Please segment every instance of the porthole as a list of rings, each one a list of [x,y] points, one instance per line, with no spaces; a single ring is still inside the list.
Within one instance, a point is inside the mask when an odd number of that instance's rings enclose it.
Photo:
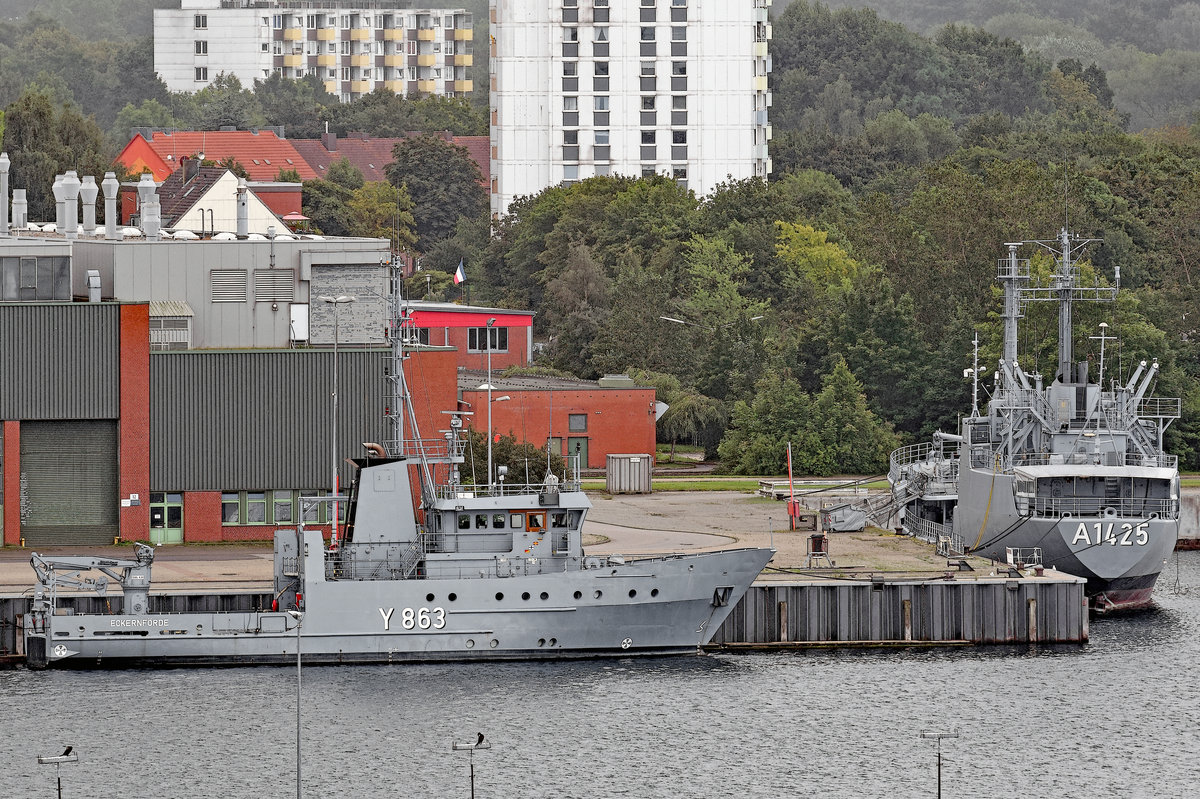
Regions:
[[[505,595],[501,592],[497,592],[495,595],[495,599],[498,601],[502,601]]]
[[[549,646],[553,647],[557,645],[557,641],[556,638],[550,638],[548,644],[549,642]]]
[[[651,597],[657,597],[659,593],[659,589],[655,588],[651,590]]]
[[[530,599],[530,594],[527,592],[523,592],[521,596],[522,600],[526,600],[526,601]]]
[[[475,647],[475,641],[472,639],[467,639],[465,643],[466,648],[470,649]]]
[[[637,593],[636,589],[630,589],[628,593],[628,597],[632,598],[636,597]]]
[[[456,593],[452,592],[448,594],[448,600],[452,602],[456,600],[458,598],[457,597]]]
[[[499,643],[497,639],[491,639],[488,645],[492,648],[497,648],[498,644]]]
[[[540,647],[544,647],[546,643],[546,639],[538,639],[537,646]]]
[[[594,591],[593,596],[596,600],[602,597],[602,592],[601,590],[598,590]]]
[[[434,600],[434,594],[430,593],[429,592],[426,596],[426,601],[432,603]]]
[[[549,594],[546,592],[541,592],[540,597],[541,600],[545,601],[549,599]]]
[[[578,591],[574,591],[573,597],[575,600],[579,600],[582,596],[582,592]]]

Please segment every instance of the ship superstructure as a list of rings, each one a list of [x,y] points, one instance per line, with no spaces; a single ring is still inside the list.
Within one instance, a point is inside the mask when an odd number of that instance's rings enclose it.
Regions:
[[[1073,360],[1073,303],[1113,301],[1119,288],[1119,270],[1115,286],[1081,285],[1079,257],[1092,240],[1077,237],[1064,229],[1056,240],[1011,243],[996,275],[1004,287],[1004,351],[996,367],[994,392],[983,414],[974,405],[957,434],[936,433],[933,442],[902,448],[892,453],[889,478],[900,524],[907,532],[938,542],[949,549],[970,552],[1004,562],[1051,567],[1086,578],[1092,607],[1099,611],[1148,606],[1156,578],[1178,537],[1180,499],[1177,457],[1164,452],[1164,432],[1180,416],[1181,400],[1150,395],[1159,371],[1158,363],[1140,362],[1128,378],[1105,371],[1107,324],[1100,327],[1100,358],[1093,383],[1091,363]],[[1018,363],[1018,324],[1030,302],[1052,302],[1058,305],[1058,353],[1055,378],[1046,386],[1041,375],[1027,373]],[[1052,252],[1056,264],[1050,281],[1033,281],[1029,261],[1017,257],[1022,247],[1035,247]]]
[[[501,466],[480,485],[460,481],[465,443],[461,411],[446,412],[447,427],[438,438],[420,438],[405,378],[404,359],[416,340],[401,298],[399,269],[393,269],[389,334],[393,354],[385,377],[391,433],[388,442],[366,445],[366,457],[355,460],[356,473],[348,498],[327,498],[348,502],[344,539],[329,547],[318,530],[277,531],[274,543],[274,602],[255,612],[161,613],[149,586],[154,549],[139,545],[134,559],[32,557],[38,581],[24,624],[26,661],[34,668],[174,664],[287,663],[301,656],[305,662],[330,663],[691,654],[706,644],[774,553],[771,549],[753,548],[632,559],[587,556],[582,545],[582,529],[590,504],[580,485],[577,455],[559,475],[549,470],[537,484],[507,482]],[[67,586],[105,593],[110,577],[122,587],[122,596],[112,600],[113,614],[76,614],[62,599]]]

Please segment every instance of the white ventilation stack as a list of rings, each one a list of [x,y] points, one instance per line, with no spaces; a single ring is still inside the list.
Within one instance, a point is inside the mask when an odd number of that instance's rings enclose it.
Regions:
[[[117,210],[117,196],[119,189],[119,182],[116,178],[114,172],[110,171],[106,173],[101,185],[105,199],[105,238],[109,240],[115,240],[119,237],[117,230],[118,215]]]
[[[26,189],[13,189],[12,196],[12,227],[19,230],[26,228],[28,223],[27,217],[28,213],[27,208],[27,204]]]
[[[100,274],[99,270],[87,270],[86,276],[86,280],[88,292],[88,303],[100,303],[102,296],[102,287]]]
[[[58,173],[52,185],[52,191],[56,204],[56,213],[55,224],[57,232],[62,232],[65,225],[65,190],[63,186],[64,175]]]
[[[0,236],[9,236],[9,182],[10,160],[7,152],[0,152]]]
[[[148,241],[157,241],[160,237],[160,209],[156,192],[156,185],[152,175],[148,173],[142,173],[137,189],[139,197],[139,209],[141,216],[142,229]]]
[[[236,233],[239,238],[245,238],[248,234],[248,228],[249,224],[248,215],[248,191],[246,182],[244,178],[239,178],[237,189]]]
[[[77,238],[78,233],[79,199],[81,184],[76,171],[70,169],[63,175],[62,187],[64,195],[64,205],[63,222],[58,231],[69,239]]]
[[[83,176],[80,191],[80,196],[83,204],[82,209],[82,228],[85,235],[92,237],[96,229],[96,201],[99,191],[94,175]]]

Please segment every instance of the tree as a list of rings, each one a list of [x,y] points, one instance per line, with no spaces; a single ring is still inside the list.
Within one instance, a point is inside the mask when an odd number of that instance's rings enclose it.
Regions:
[[[326,180],[341,186],[352,191],[361,188],[365,182],[364,174],[346,158],[341,157],[330,164],[327,170]]]
[[[273,72],[267,79],[254,79],[253,93],[268,124],[283,126],[287,135],[292,138],[318,138],[323,130],[322,116],[326,109],[337,104],[339,100],[327,91],[324,82],[315,74],[310,74],[298,79],[284,78],[279,72]]]
[[[278,172],[275,179],[278,182],[302,183],[302,180],[297,170],[293,168],[285,168],[281,167]]]
[[[169,107],[154,99],[147,99],[138,104],[128,103],[118,112],[110,132],[110,137],[113,143],[121,147],[129,142],[132,128],[146,128],[169,129],[179,128],[181,124]]]
[[[368,182],[353,192],[345,206],[351,218],[350,235],[383,238],[389,238],[393,251],[412,251],[416,236],[413,231],[412,202],[405,191],[384,182]]]
[[[354,196],[352,191],[336,183],[325,180],[311,180],[303,182],[302,191],[302,206],[304,215],[308,216],[317,232],[332,236],[349,236],[354,223],[348,204]]]
[[[219,166],[229,170],[236,176],[243,179],[249,180],[250,176],[248,171],[242,163],[233,155],[229,155],[217,162],[217,166]]]
[[[504,434],[494,431],[495,439],[492,446],[492,456],[493,468],[506,465],[509,483],[537,485],[545,481],[547,466],[560,478],[565,474],[566,465],[563,457],[527,441],[519,440],[514,432]],[[480,485],[487,483],[487,431],[469,429],[467,445],[464,452],[464,461],[459,470],[464,483]],[[480,424],[477,417],[474,424]]]
[[[198,117],[195,121],[197,128],[208,130],[218,130],[224,127],[231,127],[242,130],[266,125],[266,121],[259,103],[252,91],[244,88],[235,74],[222,72],[217,75],[210,85],[196,92],[195,99]]]
[[[433,136],[425,135],[403,140],[393,150],[394,161],[384,169],[389,180],[396,187],[405,186],[414,204],[418,251],[427,251],[436,243],[452,235],[459,217],[473,218],[487,209],[487,195],[482,185],[482,175],[466,149]]]

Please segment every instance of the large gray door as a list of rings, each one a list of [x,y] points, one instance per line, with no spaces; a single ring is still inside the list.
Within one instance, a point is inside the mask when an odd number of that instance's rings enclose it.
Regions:
[[[21,534],[28,546],[110,544],[118,533],[118,492],[117,423],[113,421],[29,421],[20,425]]]

